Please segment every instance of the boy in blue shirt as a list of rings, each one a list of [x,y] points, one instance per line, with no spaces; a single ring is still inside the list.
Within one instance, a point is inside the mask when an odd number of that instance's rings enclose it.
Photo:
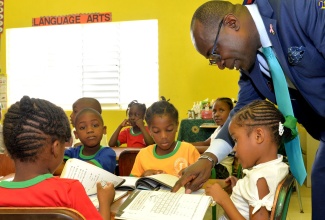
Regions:
[[[85,108],[80,111],[76,116],[74,121],[76,132],[75,131],[76,138],[80,139],[82,145],[77,147],[71,148],[65,150],[64,159],[66,160],[70,158],[77,158],[91,163],[112,173],[114,173],[116,166],[116,153],[111,148],[103,146],[100,144],[102,137],[106,132],[106,127],[104,124],[102,117],[99,112],[91,108]]]

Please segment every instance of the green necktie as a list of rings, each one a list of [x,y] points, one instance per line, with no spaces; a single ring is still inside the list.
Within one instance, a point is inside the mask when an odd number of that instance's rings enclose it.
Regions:
[[[285,117],[289,115],[294,116],[288,89],[287,83],[282,69],[277,59],[274,54],[273,49],[270,47],[263,48],[263,52],[269,65],[269,67],[271,74],[274,87],[277,104],[279,109]],[[293,139],[285,143],[285,148],[289,163],[292,174],[296,178],[300,185],[302,185],[307,175],[303,160],[302,155],[300,144],[299,135],[298,135]]]

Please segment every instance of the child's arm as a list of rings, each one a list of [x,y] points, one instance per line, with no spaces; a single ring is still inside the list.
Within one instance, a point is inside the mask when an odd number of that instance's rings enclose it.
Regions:
[[[111,204],[112,204],[114,199],[115,193],[114,185],[113,184],[108,182],[104,187],[102,186],[100,182],[98,182],[97,185],[97,195],[99,203],[99,212],[103,219],[106,220],[110,220],[111,218]]]
[[[127,119],[125,119],[117,128],[112,135],[109,141],[109,146],[112,147],[117,147],[117,143],[119,134],[122,128],[129,125],[129,123]]]
[[[154,144],[155,143],[153,139],[147,131],[143,121],[142,119],[138,119],[136,122],[137,127],[138,126],[142,133],[144,137],[144,140],[147,146],[150,145]]]
[[[223,190],[219,184],[216,183],[212,185],[207,185],[206,189],[205,190],[207,195],[208,195],[212,196],[214,201],[222,207],[227,215],[228,215],[229,219],[239,220],[241,219],[245,219],[239,212],[231,200],[228,194]]]
[[[251,206],[249,207],[250,219],[253,220],[260,220],[269,219],[270,215],[270,212],[265,208],[267,207],[263,206],[253,214],[253,209],[255,208]],[[257,180],[257,185],[259,197],[260,201],[261,200],[267,195],[270,193],[268,192],[270,192],[265,178],[261,178]]]

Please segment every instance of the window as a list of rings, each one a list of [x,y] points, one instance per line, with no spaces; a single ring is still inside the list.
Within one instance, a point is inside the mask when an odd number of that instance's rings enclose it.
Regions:
[[[98,99],[102,105],[103,109],[124,109],[133,99],[149,105],[158,99],[158,20],[144,20],[142,21],[116,22],[54,26],[7,29],[7,59],[8,97],[9,105],[19,100],[24,95],[46,99],[70,111],[73,102],[81,97],[93,97]]]

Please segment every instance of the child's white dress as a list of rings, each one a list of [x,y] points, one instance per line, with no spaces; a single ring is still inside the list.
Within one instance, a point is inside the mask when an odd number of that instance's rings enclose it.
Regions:
[[[257,165],[250,169],[244,169],[243,172],[245,175],[243,178],[238,180],[236,185],[233,189],[233,191],[230,197],[236,207],[241,214],[245,219],[249,219],[249,206],[255,207],[252,213],[254,213],[264,206],[267,210],[271,211],[277,186],[285,177],[289,173],[289,168],[286,163],[282,162],[283,158],[283,155],[278,155],[278,159]],[[259,199],[258,190],[256,185],[258,178],[265,178],[269,187],[270,193],[261,200]],[[227,219],[226,216],[223,216],[219,219]]]

